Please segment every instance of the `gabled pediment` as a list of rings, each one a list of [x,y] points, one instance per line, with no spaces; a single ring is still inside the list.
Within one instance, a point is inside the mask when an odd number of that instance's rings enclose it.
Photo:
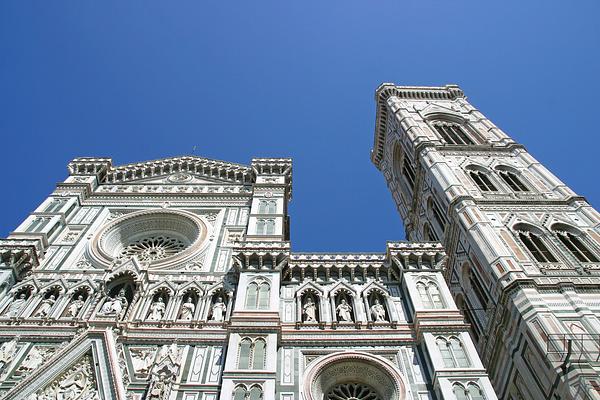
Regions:
[[[419,112],[421,116],[425,119],[430,119],[438,117],[442,118],[446,116],[457,118],[464,121],[464,118],[460,112],[452,108],[448,107],[444,105],[436,104],[429,104]]]
[[[118,166],[113,166],[110,159],[78,158],[69,163],[69,170],[72,175],[96,175],[100,177],[101,183],[124,183],[135,182],[146,183],[153,182],[181,184],[185,184],[188,179],[203,181],[210,183],[225,183],[246,184],[254,182],[254,173],[250,167],[240,164],[204,158],[196,156],[182,156],[149,161]],[[172,182],[165,182],[166,178]]]
[[[361,291],[361,293],[366,294],[367,294],[374,290],[384,295],[384,296],[388,294],[388,291],[386,287],[380,283],[376,281],[370,281]]]
[[[76,338],[67,345],[54,353],[50,358],[24,378],[18,384],[8,391],[3,398],[7,400],[33,398],[55,398],[59,399],[74,395],[79,397],[67,397],[86,399],[101,398],[124,399],[123,380],[118,365],[108,361],[117,359],[114,337],[109,329],[102,331],[88,332]],[[39,397],[32,396],[35,392]]]
[[[148,178],[132,179],[127,182],[131,184],[139,184],[150,185],[154,184],[167,185],[197,185],[232,184],[231,180],[220,179],[212,177],[206,177],[198,174],[182,173],[174,173],[166,175]]]
[[[356,294],[356,290],[350,285],[344,281],[338,281],[329,291],[330,295],[334,295],[341,290],[345,290],[353,294],[353,295]]]
[[[324,295],[324,289],[318,284],[312,281],[307,281],[299,287],[296,291],[297,295],[301,295],[306,291],[313,291],[322,295]]]

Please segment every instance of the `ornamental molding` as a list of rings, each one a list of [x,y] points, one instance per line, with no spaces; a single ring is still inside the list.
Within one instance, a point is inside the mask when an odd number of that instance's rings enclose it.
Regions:
[[[380,164],[383,158],[386,139],[386,135],[388,115],[395,113],[388,106],[388,101],[391,97],[395,97],[399,99],[450,101],[465,97],[463,91],[456,85],[447,85],[443,87],[398,86],[391,83],[383,83],[377,89],[375,93],[375,98],[377,106],[376,117],[376,123],[373,149],[371,153],[371,161],[381,170]]]
[[[149,195],[172,194],[208,194],[221,197],[221,195],[234,195],[232,194],[248,195],[252,193],[252,188],[247,186],[233,185],[173,185],[151,184],[138,184],[134,185],[99,185],[94,192],[94,197],[103,196],[107,198],[111,198],[115,196],[131,195],[133,196],[141,194]]]
[[[316,359],[309,364],[303,377],[302,392],[306,400],[321,400],[338,382],[349,382],[368,385],[376,388],[381,399],[386,400],[403,400],[407,398],[407,388],[402,375],[395,365],[383,357],[358,351],[347,351],[335,353]]]
[[[215,179],[219,181],[245,184],[254,182],[253,170],[245,165],[193,156],[182,156],[129,164],[113,167],[111,158],[77,158],[68,164],[69,175],[94,175],[98,177],[100,182],[107,183],[130,182],[147,178],[171,175],[177,173],[187,173],[210,179]]]

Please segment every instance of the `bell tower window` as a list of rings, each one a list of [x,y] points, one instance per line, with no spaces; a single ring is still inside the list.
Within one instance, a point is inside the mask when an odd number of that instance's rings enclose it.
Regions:
[[[494,192],[498,190],[491,181],[489,177],[485,172],[477,170],[472,169],[468,171],[470,177],[475,183],[482,192]]]
[[[529,190],[516,174],[510,171],[502,170],[498,170],[498,173],[503,180],[513,191],[518,192],[525,192],[529,191]]]
[[[517,233],[521,241],[530,252],[533,256],[538,262],[548,263],[552,263],[557,262],[557,260],[537,234],[526,230],[519,230]]]
[[[447,121],[434,121],[432,124],[435,129],[439,135],[446,144],[453,145],[475,145],[476,143],[466,131],[462,125],[455,122]]]

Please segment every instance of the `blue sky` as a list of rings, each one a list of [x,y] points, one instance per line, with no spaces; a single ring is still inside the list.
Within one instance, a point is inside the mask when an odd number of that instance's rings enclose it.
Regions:
[[[600,63],[600,2],[596,1],[320,1],[285,2],[280,0],[227,2],[189,1],[104,1],[0,2],[0,127],[3,157],[0,236],[8,235],[52,190],[56,182],[65,178],[68,160],[78,156],[108,156],[119,164],[193,153],[213,158],[248,164],[253,157],[294,157],[294,196],[290,211],[293,250],[300,251],[384,251],[386,240],[403,239],[403,228],[383,179],[369,159],[375,121],[374,89],[382,82],[415,85],[459,84],[476,106],[594,206],[599,205],[597,111]]]

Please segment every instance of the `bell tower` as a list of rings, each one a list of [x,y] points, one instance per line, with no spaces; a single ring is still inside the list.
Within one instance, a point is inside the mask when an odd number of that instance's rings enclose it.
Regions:
[[[456,85],[441,87],[408,87],[385,83],[376,90],[377,116],[372,161],[383,174],[405,226],[407,239],[413,241],[440,241],[449,256],[445,276],[458,306],[471,326],[471,333],[500,399],[600,399],[600,216],[585,199],[574,192],[467,101],[463,91]]]

